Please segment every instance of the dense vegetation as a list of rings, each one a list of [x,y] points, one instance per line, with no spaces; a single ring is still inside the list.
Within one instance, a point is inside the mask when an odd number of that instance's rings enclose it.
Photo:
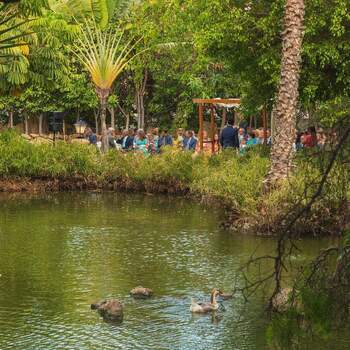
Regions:
[[[262,184],[269,166],[268,148],[260,147],[248,150],[243,156],[227,151],[212,157],[208,155],[196,155],[171,148],[165,150],[159,155],[147,157],[133,152],[126,153],[111,151],[103,156],[94,146],[57,142],[55,146],[51,144],[32,144],[13,131],[0,134],[0,175],[2,179],[12,180],[17,178],[19,182],[27,180],[57,180],[68,189],[115,189],[182,194],[186,193],[223,206],[229,210],[234,228],[241,230],[245,228],[264,234],[273,234],[275,225],[284,214],[297,203],[301,207],[306,203],[309,196],[315,191],[325,160],[315,158],[311,162],[307,154],[300,155],[297,161],[297,169],[294,176],[279,189],[268,194],[262,193]],[[349,169],[344,165],[338,164],[333,170],[325,190],[326,196],[314,205],[311,214],[301,220],[297,230],[299,233],[315,235],[337,233],[339,224],[339,212],[343,212],[339,206],[342,199],[350,196],[350,189],[348,181]],[[31,187],[22,188],[30,191]],[[53,185],[52,190],[58,189]]]
[[[242,97],[241,114],[246,119],[259,116],[263,106],[270,113],[274,107],[276,140],[271,155],[265,148],[250,150],[243,157],[227,152],[211,157],[168,149],[158,156],[145,158],[139,154],[110,152],[102,155],[93,147],[61,143],[33,145],[11,131],[0,134],[0,176],[6,187],[6,181],[42,181],[67,188],[110,188],[159,192],[185,193],[222,204],[231,212],[229,223],[240,230],[248,229],[265,234],[273,233],[277,236],[276,255],[257,258],[256,262],[274,261],[273,271],[245,288],[255,290],[266,281],[276,284],[271,299],[281,292],[283,278],[287,270],[295,267],[291,259],[297,248],[295,241],[303,234],[333,234],[338,236],[337,244],[320,253],[310,266],[303,267],[293,283],[293,294],[286,312],[275,314],[268,335],[277,339],[282,347],[296,346],[313,332],[318,336],[327,336],[333,329],[344,325],[348,321],[350,282],[349,274],[350,246],[347,232],[349,220],[349,149],[350,5],[349,0],[268,0],[256,1],[234,0],[166,0],[122,1],[100,0],[34,1],[22,0],[10,6],[0,5],[0,113],[2,122],[12,127],[14,121],[26,120],[30,115],[42,119],[44,113],[56,110],[69,110],[68,122],[82,117],[106,132],[106,111],[108,124],[120,127],[132,124],[136,126],[196,127],[196,113],[192,101],[192,97]],[[290,150],[294,139],[297,121],[303,127],[315,125],[334,131],[333,141],[322,151],[299,152],[296,158]],[[263,183],[271,163],[281,165],[283,157],[285,165],[284,182],[267,192],[263,192]],[[293,19],[293,4],[299,4],[298,45],[282,45],[294,25],[285,18]],[[286,49],[297,46],[294,56],[294,71],[283,66]],[[276,97],[276,91],[285,91],[284,100]],[[293,100],[287,109],[288,93],[293,94]],[[116,47],[112,37],[121,38]],[[122,61],[114,60],[121,53]]]
[[[113,32],[124,31],[124,44],[133,39],[142,39],[134,49],[133,53],[138,55],[121,74],[111,89],[108,108],[115,117],[115,124],[119,127],[125,126],[128,118],[133,125],[183,126],[196,124],[196,112],[192,102],[193,97],[243,97],[242,113],[246,116],[259,116],[260,107],[265,103],[271,112],[279,77],[282,23],[284,0],[251,2],[239,0],[229,1],[175,1],[171,0],[151,1],[68,1],[70,12],[65,6],[52,5],[63,1],[50,1],[51,7],[55,12],[49,11],[47,1],[35,1],[21,1],[17,18],[5,23],[14,25],[25,16],[39,16],[36,20],[16,29],[16,41],[15,59],[8,65],[0,58],[1,91],[0,108],[3,112],[13,111],[18,121],[29,115],[38,117],[41,113],[56,110],[70,110],[68,119],[73,121],[80,115],[94,125],[94,111],[98,110],[98,101],[94,93],[94,88],[86,71],[70,50],[76,41],[78,29],[70,15],[87,12],[87,16],[95,15],[96,20]],[[314,120],[319,118],[319,110],[349,96],[350,50],[348,37],[349,15],[349,1],[306,0],[305,34],[302,51],[303,62],[300,80],[301,117],[306,114]],[[3,113],[3,119],[7,121],[8,113]],[[33,30],[33,35],[28,36],[28,30]],[[89,3],[101,3],[94,7]],[[112,3],[120,6],[108,7]]]

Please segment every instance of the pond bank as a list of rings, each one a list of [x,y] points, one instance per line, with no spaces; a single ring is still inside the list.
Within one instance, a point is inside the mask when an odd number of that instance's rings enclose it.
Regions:
[[[112,151],[103,155],[92,146],[73,144],[58,142],[55,146],[50,144],[31,144],[13,131],[0,133],[0,192],[46,192],[69,191],[121,191],[188,196],[199,202],[203,202],[220,207],[227,215],[225,219],[225,227],[235,231],[266,235],[273,235],[283,216],[291,210],[295,210],[296,205],[303,206],[309,195],[315,191],[322,169],[315,159],[308,157],[300,157],[296,163],[295,173],[279,188],[268,194],[263,194],[263,181],[269,168],[269,149],[262,146],[249,149],[243,156],[228,150],[212,157],[205,154],[198,155],[173,148],[166,148],[158,155],[147,157],[137,153],[127,153]],[[348,170],[340,165],[333,171],[324,189],[328,196],[314,204],[298,227],[303,232],[307,229],[313,236],[335,234],[340,220],[338,214],[344,211],[343,200],[349,197],[350,189],[337,179],[346,178]]]
[[[97,180],[92,180],[84,178],[42,178],[20,177],[13,176],[15,177],[4,177],[0,178],[0,192],[11,193],[19,192],[36,193],[44,192],[79,191],[124,191],[150,193],[154,193],[180,195],[185,195],[189,193],[190,189],[187,187],[174,184],[148,184],[148,186],[131,182],[119,181],[115,180],[108,182],[101,182]]]

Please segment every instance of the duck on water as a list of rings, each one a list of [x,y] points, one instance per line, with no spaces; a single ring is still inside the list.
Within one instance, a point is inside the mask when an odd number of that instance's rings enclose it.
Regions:
[[[216,299],[218,296],[222,294],[222,292],[218,289],[215,288],[211,291],[210,302],[204,303],[206,302],[196,302],[193,298],[192,300],[190,308],[190,312],[195,313],[207,313],[218,310],[219,309],[219,305]]]

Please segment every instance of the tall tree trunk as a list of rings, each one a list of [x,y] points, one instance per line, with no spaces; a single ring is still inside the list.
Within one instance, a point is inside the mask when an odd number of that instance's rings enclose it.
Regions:
[[[43,119],[43,113],[40,113],[39,116],[39,135],[42,135]]]
[[[136,90],[136,100],[137,118],[137,126],[139,129],[143,127],[142,122],[142,106],[141,95],[141,91],[139,87],[137,87]]]
[[[99,123],[98,125],[99,110],[97,109],[94,110],[95,124],[95,130],[97,136],[99,133]]]
[[[129,129],[130,121],[130,115],[124,111],[124,110],[118,102],[117,105],[119,109],[126,119],[125,125],[125,129]]]
[[[144,99],[144,95],[145,95],[148,76],[148,72],[146,69],[142,80],[136,87],[136,104],[137,108],[138,124],[138,128],[142,128],[143,129],[145,125],[145,116]]]
[[[111,120],[111,126],[114,130],[115,126],[115,111],[114,107],[110,107],[109,109],[108,107],[109,114],[110,112]]]
[[[108,151],[108,141],[107,128],[106,121],[107,103],[108,97],[110,92],[109,89],[101,89],[97,88],[96,90],[98,95],[100,99],[101,111],[100,109],[101,127],[101,132],[102,136],[101,143],[102,141],[101,149],[104,154]]]
[[[64,117],[62,123],[63,137],[64,141],[66,141],[66,127],[65,120]]]
[[[12,128],[14,127],[14,121],[13,114],[14,114],[12,110],[10,111],[9,112],[9,127]]]
[[[24,122],[25,130],[24,130],[26,135],[30,134],[29,133],[28,117],[25,113],[23,116],[24,118]]]
[[[101,101],[101,132],[102,136],[101,141],[102,142],[101,149],[103,153],[106,153],[108,150],[108,137],[107,133],[106,116],[107,104],[107,100],[106,98],[102,98]]]
[[[275,185],[281,180],[287,177],[291,169],[293,144],[295,139],[296,129],[296,120],[297,106],[299,94],[299,82],[301,59],[301,50],[304,31],[303,24],[305,12],[304,0],[286,0],[285,8],[284,27],[282,34],[283,43],[282,48],[281,73],[279,87],[276,101],[273,112],[274,116],[274,128],[275,130],[274,141],[271,152],[271,165],[270,170],[265,181],[265,189],[268,190]]]
[[[126,124],[125,128],[128,129],[129,129],[130,125],[130,116],[128,113],[126,116]]]

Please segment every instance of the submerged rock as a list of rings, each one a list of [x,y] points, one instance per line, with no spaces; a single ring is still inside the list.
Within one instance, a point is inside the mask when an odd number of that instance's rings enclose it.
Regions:
[[[110,299],[112,300],[105,300],[94,303],[91,304],[91,309],[93,310],[97,310],[99,314],[103,317],[104,321],[109,322],[122,322],[123,318],[123,306],[119,300],[115,299]]]
[[[130,295],[135,298],[143,299],[144,298],[149,298],[153,296],[153,290],[148,288],[145,288],[141,286],[133,288],[130,292]]]

